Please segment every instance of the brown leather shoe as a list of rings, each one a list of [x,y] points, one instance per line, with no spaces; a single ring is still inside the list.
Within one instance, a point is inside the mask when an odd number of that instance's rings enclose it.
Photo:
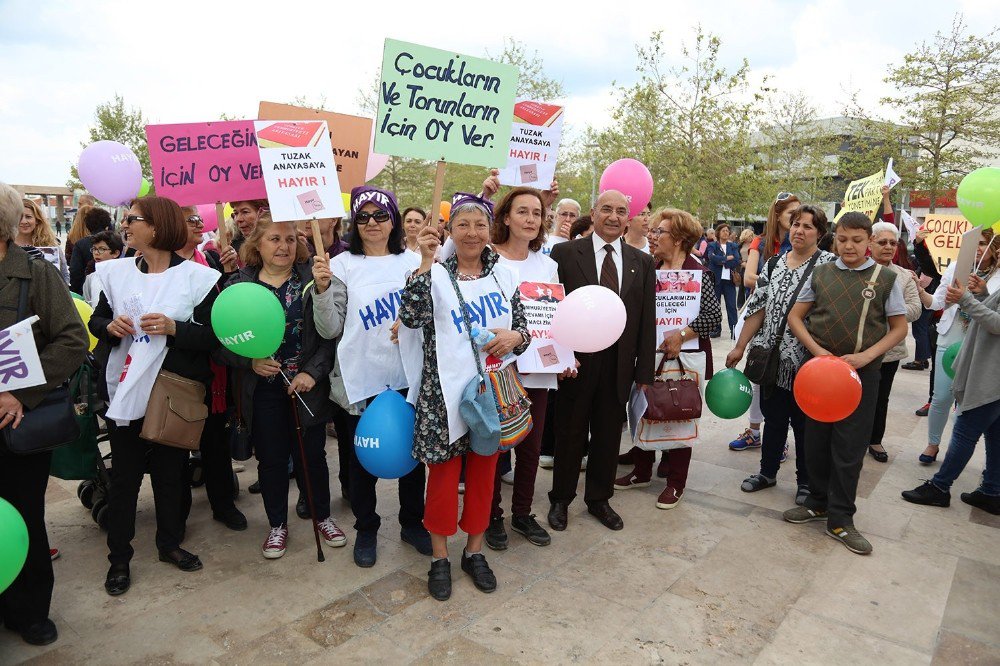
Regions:
[[[566,529],[568,520],[568,504],[561,502],[553,502],[548,513],[548,521],[553,530],[562,531]]]
[[[607,502],[600,502],[588,506],[588,512],[595,517],[607,528],[613,530],[622,530],[624,525],[621,518],[610,506]]]

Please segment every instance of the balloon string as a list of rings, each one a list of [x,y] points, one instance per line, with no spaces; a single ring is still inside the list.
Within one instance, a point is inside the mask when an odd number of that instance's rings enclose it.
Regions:
[[[978,274],[980,268],[983,261],[986,257],[989,252],[994,240],[998,237],[995,234],[990,240],[987,246],[982,255],[977,263],[975,270]],[[994,265],[994,269],[996,268]]]
[[[293,394],[298,398],[303,407],[311,417],[315,418],[315,415],[306,404],[303,398],[298,392],[293,390]],[[278,369],[285,382],[287,386],[291,387],[291,382],[288,378],[282,369]]]

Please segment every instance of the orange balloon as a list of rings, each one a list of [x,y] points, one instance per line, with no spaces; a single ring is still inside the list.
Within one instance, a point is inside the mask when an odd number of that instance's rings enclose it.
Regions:
[[[862,385],[857,373],[846,361],[834,356],[824,356],[811,359],[800,368],[794,381],[793,392],[796,402],[804,414],[817,421],[831,423],[845,419],[853,413],[860,403],[862,395]]]
[[[446,222],[450,220],[451,203],[443,200],[440,204],[440,216],[443,217]]]

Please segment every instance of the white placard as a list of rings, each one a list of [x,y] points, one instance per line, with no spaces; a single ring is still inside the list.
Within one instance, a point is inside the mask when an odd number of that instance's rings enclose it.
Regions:
[[[702,271],[680,269],[682,270],[656,270],[655,298],[656,308],[656,323],[657,345],[663,342],[667,333],[687,327],[699,314],[701,295],[701,282],[707,274]],[[698,337],[692,337],[684,341],[682,350],[698,350]]]

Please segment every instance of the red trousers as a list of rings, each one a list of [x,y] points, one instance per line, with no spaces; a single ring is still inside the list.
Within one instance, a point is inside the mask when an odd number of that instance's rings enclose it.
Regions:
[[[424,518],[424,526],[431,533],[443,536],[455,535],[459,526],[466,534],[473,535],[484,533],[489,524],[493,495],[495,471],[498,455],[482,456],[469,452],[464,457],[466,462],[464,501],[461,522],[458,518],[458,485],[462,467],[463,456],[457,456],[446,462],[427,466],[428,472]]]
[[[679,493],[685,489],[692,452],[690,447],[663,450],[663,463],[666,463],[667,470],[667,485],[673,488]],[[647,451],[636,448],[634,452],[635,467],[633,473],[641,480],[649,480],[652,475],[652,469],[656,455],[656,451]]]

